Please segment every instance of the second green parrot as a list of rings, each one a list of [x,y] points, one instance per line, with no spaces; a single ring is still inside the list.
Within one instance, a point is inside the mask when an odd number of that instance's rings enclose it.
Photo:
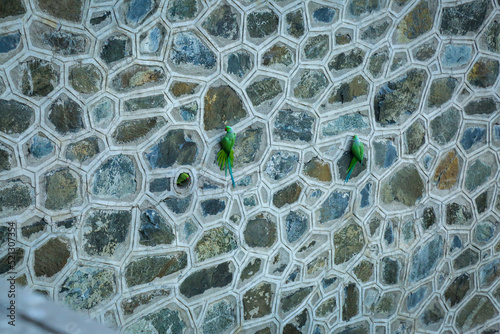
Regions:
[[[189,174],[185,173],[181,173],[178,178],[176,183],[178,184],[176,185],[182,185],[185,181],[189,180]]]
[[[222,149],[218,152],[217,157],[217,162],[221,169],[221,171],[225,169],[225,173],[226,177],[228,168],[231,177],[233,187],[235,187],[235,183],[232,172],[232,167],[234,159],[234,154],[233,147],[235,143],[236,135],[230,126],[226,126],[225,130],[227,131],[226,135],[222,138],[221,143]]]
[[[357,135],[355,135],[353,141],[353,145],[352,143],[351,149],[353,156],[352,161],[351,159],[350,165],[347,171],[347,175],[344,184],[347,183],[352,173],[355,166],[358,161],[363,165],[364,149],[363,143],[361,142],[360,141]]]

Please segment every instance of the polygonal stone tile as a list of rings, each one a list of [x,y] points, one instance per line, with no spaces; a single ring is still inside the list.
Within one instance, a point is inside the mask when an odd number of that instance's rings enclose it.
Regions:
[[[447,77],[443,78],[439,78],[432,81],[430,88],[429,95],[427,99],[427,107],[440,107],[451,99],[454,93],[459,82],[456,78],[452,77]]]
[[[360,39],[368,42],[372,44],[376,44],[386,36],[389,30],[393,23],[392,19],[389,17],[384,17],[369,24],[360,29]]]
[[[151,255],[132,258],[125,267],[124,274],[127,286],[132,287],[137,285],[146,284],[158,280],[166,279],[179,276],[181,270],[185,269],[188,263],[188,255],[184,252],[169,252],[158,255]]]
[[[22,38],[20,31],[12,31],[6,33],[0,34],[0,64],[4,63],[11,59],[23,49],[23,45]]]
[[[480,117],[489,117],[497,111],[499,104],[496,98],[492,97],[479,97],[472,100],[465,105],[464,109],[465,113],[469,116]]]
[[[344,286],[342,296],[343,294],[342,317],[342,321],[347,321],[359,314],[359,297],[360,291],[358,286],[354,283],[349,283]]]
[[[108,97],[103,97],[97,101],[97,102],[90,106],[89,111],[91,122],[94,128],[105,129],[109,127],[113,120],[115,115],[115,102]]]
[[[351,193],[338,190],[333,190],[320,207],[320,209],[316,213],[316,217],[320,219],[315,221],[324,226],[328,226],[324,224],[326,224],[336,220],[342,217],[348,210]]]
[[[431,139],[438,144],[442,146],[454,140],[457,136],[458,130],[461,123],[461,114],[455,107],[451,107],[446,110],[442,112],[431,120],[430,125],[431,135]]]
[[[158,332],[159,333],[166,328],[175,331],[175,333],[184,334],[190,333],[193,329],[190,317],[188,313],[175,304],[169,304],[167,306],[143,316],[124,328],[123,332],[127,334],[131,334],[139,332],[147,328]]]
[[[197,0],[169,0],[166,9],[166,17],[170,22],[177,23],[193,20],[200,13],[204,6]]]
[[[303,101],[312,103],[316,102],[318,98],[322,95],[324,91],[328,89],[329,84],[329,80],[325,74],[322,70],[314,69],[303,69],[298,72],[291,80],[291,84],[293,88],[293,95],[294,97]]]
[[[58,298],[74,310],[90,310],[99,306],[111,300],[117,294],[117,278],[114,269],[85,266],[79,266],[72,274],[67,277],[60,287],[58,294]]]
[[[401,76],[395,79],[385,83],[382,87],[378,88],[378,92],[374,99],[374,107],[376,120],[383,126],[401,122],[404,119],[417,110],[420,103],[422,92],[428,77],[427,73],[421,69],[411,69]]]
[[[239,81],[243,80],[253,69],[255,65],[255,58],[253,54],[244,49],[239,49],[232,52],[225,56],[223,64],[224,71],[234,78]]]
[[[191,298],[202,295],[209,291],[216,288],[219,292],[221,288],[225,288],[232,283],[235,269],[234,262],[229,261],[218,264],[195,271],[193,271],[181,282],[179,291],[185,298]]]
[[[496,157],[490,152],[485,152],[478,158],[468,162],[468,166],[466,170],[465,181],[464,185],[466,190],[473,192],[484,184],[492,177],[496,174],[498,165]]]
[[[388,176],[383,182],[381,188],[381,198],[384,203],[390,206],[393,205],[403,205],[406,207],[412,207],[424,198],[426,188],[418,169],[412,165],[401,166],[394,174]]]
[[[108,82],[109,87],[120,93],[127,93],[134,90],[144,89],[156,86],[160,86],[164,84],[166,80],[166,76],[165,71],[162,67],[145,65],[134,64],[118,73],[110,80]]]
[[[131,38],[127,35],[122,33],[115,33],[110,36],[102,39],[103,41],[100,45],[98,50],[99,56],[104,62],[107,66],[112,66],[121,61],[132,56],[132,42]]]
[[[278,208],[281,208],[288,205],[295,203],[299,198],[301,194],[304,187],[301,183],[296,181],[280,189],[274,193],[273,198],[273,205]]]
[[[88,64],[81,64],[73,66],[69,68],[69,82],[72,88],[84,96],[90,96],[96,93],[102,89],[103,77],[97,66],[90,63]]]
[[[256,10],[247,14],[246,18],[246,22],[247,40],[252,42],[256,44],[260,44],[271,36],[277,34],[279,27],[279,17],[273,9],[264,7]]]
[[[416,119],[407,129],[404,134],[405,138],[405,153],[410,155],[417,153],[420,149],[426,142],[426,136],[425,123],[420,119]]]
[[[482,324],[493,318],[497,317],[499,313],[495,306],[488,297],[481,295],[475,295],[467,302],[458,312],[455,320],[455,324],[458,329],[465,332],[477,327]]]
[[[490,0],[480,0],[477,1],[460,4],[454,6],[444,7],[441,19],[440,32],[443,35],[470,36],[474,36],[484,22],[492,8]]]
[[[118,124],[111,136],[112,136],[114,142],[119,145],[125,145],[138,144],[144,141],[167,123],[162,117],[150,117],[146,118],[136,118],[132,120],[125,120]]]
[[[469,64],[473,57],[474,53],[474,49],[472,45],[468,44],[455,44],[446,44],[442,49],[440,57],[441,63],[444,68],[449,69],[463,69]]]
[[[232,296],[230,296],[218,301],[209,304],[206,311],[201,328],[204,333],[218,333],[225,334],[232,333],[232,331],[237,325],[237,320],[238,308],[236,298]]]
[[[152,27],[148,30],[140,35],[139,40],[139,44],[138,51],[141,55],[146,56],[158,56],[162,52],[164,44],[168,39],[168,31],[162,24],[158,23]]]
[[[286,33],[296,39],[300,39],[304,34],[306,29],[305,22],[302,9],[298,9],[288,13],[285,16],[285,29]]]
[[[10,1],[8,7],[7,5],[3,8],[0,14],[0,19],[2,22],[8,20],[13,20],[18,18],[26,13],[26,7],[23,1],[21,0],[12,0],[14,1]]]
[[[34,190],[31,185],[27,180],[17,178],[0,182],[0,217],[7,217],[21,213],[34,203]]]
[[[288,72],[294,68],[296,62],[295,49],[292,47],[282,42],[278,42],[269,48],[264,51],[261,58],[261,64],[266,67],[280,71]]]
[[[35,110],[30,106],[26,104],[19,102],[15,100],[8,100],[0,99],[0,131],[8,135],[12,135],[16,136],[21,134],[27,130],[35,121]]]
[[[82,164],[86,164],[93,160],[98,154],[104,150],[104,145],[103,141],[99,138],[95,136],[91,136],[70,144],[66,148],[65,156],[68,160]]]
[[[365,240],[362,228],[356,223],[352,221],[345,225],[341,229],[334,233],[333,238],[334,247],[335,251],[334,262],[337,265],[342,264],[352,259],[361,252],[365,245]]]
[[[444,252],[444,238],[440,235],[435,235],[435,236],[423,243],[415,249],[411,258],[411,263],[409,281],[413,283],[423,279],[432,274],[434,270],[443,256]]]
[[[487,129],[485,125],[467,123],[464,125],[464,129],[460,137],[460,144],[463,149],[468,153],[470,153],[486,145],[487,133]]]
[[[168,62],[172,68],[176,71],[190,75],[194,75],[203,76],[213,74],[217,69],[217,63],[218,55],[213,51],[210,48],[204,40],[198,36],[197,32],[191,31],[183,31],[175,34],[172,39],[172,42],[168,56]]]
[[[360,0],[351,0],[346,4],[347,10],[347,17],[355,21],[359,21],[364,18],[375,13],[382,10],[385,6],[385,0],[372,0],[368,1]]]
[[[495,238],[498,233],[498,223],[495,217],[491,216],[484,219],[477,223],[473,230],[472,234],[472,238],[473,244],[477,245],[477,247],[482,248],[489,243]]]
[[[85,128],[83,117],[83,110],[81,106],[65,93],[61,93],[48,108],[47,112],[48,116],[48,120],[58,133],[62,135],[66,135],[78,132]]]
[[[418,61],[424,62],[428,61],[432,58],[433,58],[436,53],[439,43],[439,42],[436,37],[434,37],[430,39],[423,42],[415,47],[412,51],[413,58],[417,60]]]
[[[238,123],[248,115],[247,111],[240,96],[231,86],[221,83],[217,83],[209,88],[204,99],[204,110],[203,121],[205,131],[220,129],[222,132],[225,126],[233,126]]]
[[[490,23],[482,33],[478,40],[479,40],[479,45],[482,49],[490,51],[496,53],[500,53],[500,38],[499,34],[500,30],[499,18],[497,15],[494,20]]]
[[[128,26],[132,28],[136,28],[144,23],[146,19],[147,19],[155,13],[157,9],[159,4],[157,0],[124,0],[117,9],[117,13],[123,23]]]
[[[138,228],[139,236],[139,244],[145,246],[153,247],[159,245],[165,245],[173,243],[175,240],[175,236],[174,231],[170,223],[154,208],[149,208],[141,211],[140,222],[140,227]]]
[[[211,12],[202,23],[202,27],[206,30],[209,35],[211,35],[220,46],[224,46],[231,43],[239,39],[242,19],[241,18],[241,14],[233,7],[227,3],[222,3]]]
[[[405,51],[401,51],[399,52],[395,52],[392,58],[391,62],[390,71],[394,72],[405,66],[408,62],[408,56],[406,52]]]
[[[360,111],[360,112],[349,114],[343,115],[332,120],[323,122],[321,125],[321,137],[335,137],[341,134],[348,132],[355,132],[361,134],[365,134],[371,131],[370,119],[366,114],[366,112]]]
[[[3,172],[13,169],[17,166],[17,161],[15,151],[10,145],[2,141],[0,141],[0,173]]]
[[[194,249],[196,261],[201,262],[211,258],[220,256],[231,252],[238,248],[237,241],[235,235],[232,231],[225,227],[218,227],[207,231],[203,234],[196,244]]]
[[[44,177],[44,199],[45,197],[44,206],[50,210],[59,210],[68,209],[73,206],[78,205],[81,200],[81,183],[80,176],[72,170],[68,168],[59,168],[46,173]]]
[[[382,172],[393,165],[399,160],[398,147],[398,138],[387,138],[384,137],[380,138],[376,138],[372,145],[373,149],[374,164],[373,169]]]
[[[28,97],[32,97],[37,98],[44,97],[51,93],[60,82],[60,67],[55,62],[51,62],[37,58],[31,57],[24,61],[23,61],[15,68],[11,72],[15,86],[14,87],[24,95]]]
[[[81,22],[84,11],[85,5],[85,1],[81,0],[64,0],[57,4],[52,1],[48,0],[37,0],[36,3],[37,7],[44,13],[54,17],[58,19],[61,19],[76,23]]]
[[[272,310],[272,305],[274,304],[276,285],[272,283],[265,282],[261,282],[245,292],[242,299],[243,301],[243,305],[244,319],[247,320],[257,319],[271,314]]]
[[[308,161],[304,163],[304,166],[302,172],[305,175],[311,178],[321,182],[326,182],[328,183],[332,181],[331,167],[329,163],[324,161],[317,157],[314,157]]]
[[[274,181],[278,181],[287,177],[296,171],[299,159],[299,153],[291,151],[285,150],[278,151],[273,151],[266,162],[263,168],[265,173],[270,179]]]
[[[305,42],[303,47],[303,51],[301,52],[303,60],[322,60],[328,53],[330,49],[330,39],[329,35],[325,34],[321,34],[319,35],[311,35]]]
[[[44,134],[40,132],[29,139],[23,146],[24,154],[29,165],[37,165],[47,160],[56,155],[56,147],[55,143]]]
[[[67,239],[58,237],[56,238],[51,238],[41,246],[34,251],[34,260],[33,269],[36,277],[41,278],[51,278],[61,272],[71,259],[71,247]]]
[[[100,164],[93,174],[90,190],[95,197],[100,199],[107,200],[125,201],[134,197],[138,189],[138,185],[140,182],[141,174],[137,170],[136,162],[134,158],[126,155],[121,154],[119,155],[111,156]]]
[[[308,6],[309,20],[309,24],[313,27],[322,27],[326,25],[330,25],[334,23],[339,20],[339,18],[341,11],[337,8],[326,5],[319,3],[313,2],[309,2]]]
[[[92,12],[91,13],[88,17],[89,21],[88,27],[89,26],[93,31],[97,32],[101,30],[109,25],[114,21],[114,17],[110,14],[113,13],[109,10],[97,10]]]
[[[409,43],[425,34],[433,28],[437,7],[437,3],[432,1],[422,0],[417,4],[398,24],[393,36],[393,41],[398,44]]]
[[[251,101],[256,111],[263,113],[269,113],[281,98],[285,89],[285,82],[275,77],[263,76],[259,76],[253,79],[253,80],[246,89],[247,94]]]
[[[156,303],[161,300],[168,297],[171,293],[171,289],[158,289],[141,293],[137,293],[133,295],[129,296],[129,295],[123,297],[120,304],[123,314],[125,318],[135,315],[145,308],[152,304]]]
[[[260,159],[268,146],[267,131],[267,126],[263,123],[255,123],[236,134],[236,141],[237,145],[233,148],[235,161],[234,162],[234,167],[240,169],[261,161]]]
[[[272,136],[274,140],[295,143],[295,145],[303,145],[312,141],[313,139],[313,131],[316,121],[316,117],[310,112],[293,108],[289,108],[285,109],[279,110],[273,122],[273,127]]]
[[[335,76],[339,76],[352,71],[358,67],[363,64],[366,53],[365,51],[359,48],[354,48],[334,55],[328,64],[328,68]]]
[[[472,85],[481,88],[488,88],[494,85],[498,77],[500,64],[497,60],[481,57],[476,61],[471,69],[468,73],[467,78],[468,82]]]
[[[366,101],[370,88],[369,82],[361,75],[357,75],[351,79],[334,88],[334,89],[328,97],[328,104],[332,104],[338,106],[339,104],[343,105],[353,103],[358,103]]]
[[[129,112],[148,111],[154,109],[164,109],[167,105],[167,101],[162,93],[155,95],[145,96],[128,99],[124,101],[123,106],[124,111]]]
[[[276,217],[270,213],[264,212],[265,213],[260,213],[249,218],[245,227],[243,234],[247,245],[252,248],[263,249],[261,250],[269,249],[273,246],[278,238],[278,234],[276,221]]]
[[[351,43],[354,37],[354,30],[350,28],[344,27],[340,27],[342,28],[337,29],[334,34],[335,44],[339,46],[346,45]],[[351,55],[355,55],[358,53],[351,53]]]
[[[383,48],[376,50],[370,57],[368,63],[368,68],[367,68],[370,74],[375,78],[377,78],[381,76],[385,70],[387,66],[389,58],[389,51],[387,47],[383,47]]]

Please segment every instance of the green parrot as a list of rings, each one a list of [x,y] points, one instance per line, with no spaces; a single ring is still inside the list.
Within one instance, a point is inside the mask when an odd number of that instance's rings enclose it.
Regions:
[[[181,173],[178,178],[176,183],[178,184],[176,185],[179,185],[183,183],[188,180],[190,179],[189,174],[185,173]]]
[[[357,135],[355,135],[353,141],[351,148],[352,154],[353,152],[353,157],[350,163],[350,165],[347,171],[348,172],[346,178],[343,184],[347,183],[350,177],[355,166],[358,161],[363,165],[364,148],[363,144],[359,139]]]
[[[222,138],[221,143],[222,149],[218,152],[217,157],[217,164],[220,166],[221,170],[225,170],[225,174],[227,177],[227,170],[229,169],[230,176],[231,176],[233,188],[235,184],[232,172],[232,167],[234,159],[234,154],[233,147],[235,143],[236,135],[230,126],[226,126],[225,131],[228,133]]]

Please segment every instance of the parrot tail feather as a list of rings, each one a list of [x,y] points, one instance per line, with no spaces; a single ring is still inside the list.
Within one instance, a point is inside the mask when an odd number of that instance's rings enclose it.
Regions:
[[[344,184],[347,183],[354,169],[355,163],[356,165],[357,159],[355,158],[354,157],[351,161],[346,178],[344,182]]]
[[[229,170],[232,182],[233,187],[235,187],[235,182],[233,177],[231,164],[231,160],[229,158],[228,162]]]

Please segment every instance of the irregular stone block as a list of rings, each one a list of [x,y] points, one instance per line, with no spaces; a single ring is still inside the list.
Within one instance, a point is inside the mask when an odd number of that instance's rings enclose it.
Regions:
[[[474,86],[482,88],[487,88],[493,86],[496,81],[498,77],[500,64],[497,60],[485,58],[483,57],[476,61],[467,76],[467,80]]]
[[[349,223],[340,230],[334,234],[333,238],[333,242],[335,251],[334,262],[337,265],[344,263],[350,260],[354,257],[361,252],[365,245],[365,242],[362,229],[358,224],[354,223]]]
[[[101,89],[102,81],[102,75],[96,66],[92,64],[83,64],[70,67],[69,72],[69,81],[71,86],[78,92],[84,94],[92,94],[97,92]]]
[[[311,113],[304,111],[280,110],[273,123],[273,130],[272,134],[280,140],[291,142],[306,143],[311,141],[313,137],[312,132],[315,121],[314,117]]]
[[[445,103],[450,100],[457,86],[458,82],[457,78],[450,77],[445,78],[439,78],[432,81],[428,98],[428,107],[441,107]]]
[[[204,101],[204,111],[205,109],[203,120],[205,131],[208,131],[218,129],[222,129],[226,126],[233,126],[243,119],[247,117],[247,112],[238,93],[231,87],[226,85],[215,87],[210,87],[205,96]]]
[[[319,60],[324,58],[327,54],[330,48],[330,44],[328,35],[319,35],[313,36],[308,38],[304,46],[304,55],[305,59],[310,60]]]
[[[410,282],[416,282],[429,276],[431,273],[437,266],[443,255],[443,251],[444,241],[442,235],[437,235],[431,239],[427,242],[418,247],[413,253],[409,279]]]
[[[60,210],[70,208],[80,196],[80,177],[73,171],[68,168],[63,168],[47,173],[45,176],[45,207],[50,210]]]
[[[459,111],[455,107],[451,107],[443,112],[433,119],[431,120],[430,124],[431,134],[431,138],[440,145],[445,145],[456,137],[457,132],[461,122],[461,116]]]
[[[101,46],[100,57],[107,65],[111,66],[123,59],[127,58],[132,56],[132,41],[130,37],[124,34],[116,34],[105,39]]]
[[[253,248],[270,248],[276,242],[277,236],[277,228],[276,223],[274,217],[268,214],[259,214],[250,219],[249,220],[244,230],[244,235],[245,241],[247,245]]]
[[[252,38],[256,39],[260,39],[265,38],[277,32],[279,23],[279,18],[273,10],[269,9],[262,10],[250,13],[247,17],[247,23],[248,35]]]
[[[93,177],[92,188],[92,194],[100,198],[124,201],[127,197],[136,193],[137,189],[137,179],[135,163],[130,157],[123,155],[116,155],[105,160],[95,172]]]
[[[276,287],[274,284],[264,282],[260,283],[251,289],[246,292],[243,297],[244,319],[248,320],[260,318],[271,314]]]
[[[167,222],[163,216],[159,214],[157,210],[150,208],[145,210],[141,213],[140,220],[141,224],[138,230],[139,232],[139,244],[152,247],[158,245],[164,245],[173,243],[175,240],[175,235],[172,226]]]
[[[384,203],[389,204],[396,202],[403,204],[405,206],[413,206],[424,196],[425,186],[423,181],[417,169],[413,166],[405,166],[397,171],[396,173],[389,177],[383,182],[381,195]]]
[[[485,323],[491,319],[497,317],[499,313],[498,311],[488,297],[480,295],[476,295],[465,305],[458,312],[456,317],[455,324],[460,331],[468,331],[476,327]]]
[[[4,133],[9,135],[16,134],[20,134],[27,130],[34,122],[35,118],[35,114],[34,109],[27,105],[17,101],[13,100],[8,100],[0,99],[0,131]]]
[[[333,191],[323,203],[320,208],[319,211],[320,218],[318,223],[323,224],[341,218],[346,212],[349,205],[350,192]]]
[[[298,163],[299,157],[298,153],[293,152],[289,151],[275,151],[269,158],[265,166],[265,172],[271,179],[276,181],[285,178],[296,170]]]
[[[149,283],[162,278],[176,273],[187,267],[187,254],[184,252],[174,252],[163,255],[146,256],[135,259],[126,265],[124,274],[126,283],[129,287]]]
[[[165,72],[163,68],[156,66],[148,66],[135,64],[123,70],[114,76],[114,78],[110,80],[110,87],[117,91],[117,92],[124,93],[135,90],[149,88],[155,86],[163,85],[166,81]]]
[[[418,3],[399,23],[393,36],[393,40],[397,43],[408,43],[418,38],[432,29],[437,6],[436,2],[423,0]]]
[[[230,252],[238,248],[237,239],[232,231],[224,227],[218,227],[205,232],[197,243],[194,249],[197,261],[201,262],[207,259],[219,256]]]
[[[210,289],[219,288],[223,288],[230,284],[233,279],[234,265],[230,262],[223,262],[223,263],[203,269],[191,273],[180,285],[180,293],[184,296],[188,298],[200,295]]]
[[[50,15],[56,18],[65,20],[73,22],[81,22],[83,11],[84,1],[80,0],[64,0],[60,1],[44,0],[37,0],[37,4],[41,10],[45,13]]]
[[[126,144],[142,142],[143,141],[161,127],[166,124],[163,118],[157,117],[151,117],[149,118],[137,119],[126,121],[122,121],[117,127],[113,133],[112,137],[117,144]]]
[[[85,128],[85,125],[83,119],[83,108],[76,102],[65,94],[63,92],[50,106],[48,110],[48,120],[52,123],[58,133],[65,135],[71,133],[76,133]]]
[[[35,252],[34,268],[35,276],[40,277],[52,277],[61,271],[65,266],[70,258],[71,254],[66,240],[59,238],[52,238],[45,243],[39,248]]]
[[[214,10],[210,14],[207,18],[203,21],[202,26],[210,35],[217,38],[221,38],[233,41],[238,39],[240,30],[239,23],[241,19],[239,13],[231,6],[225,3],[220,5]]]
[[[193,73],[212,73],[216,70],[217,60],[216,54],[209,48],[205,42],[192,31],[178,32],[173,38],[170,52],[168,56],[169,60],[176,69],[192,74],[193,66],[198,69],[198,72]]]
[[[453,35],[464,36],[477,31],[480,27],[486,18],[488,13],[491,9],[491,3],[487,0],[480,0],[461,4],[451,7],[444,7],[441,20],[440,33],[444,35]]]
[[[92,136],[68,145],[65,154],[66,158],[72,161],[76,161],[80,163],[84,163],[90,160],[100,153],[104,145],[100,139],[96,136]]]
[[[195,164],[198,160],[199,155],[203,153],[199,144],[201,140],[199,136],[196,132],[189,130],[175,129],[177,130],[171,130],[154,145],[147,150],[144,154],[151,168],[155,169],[160,168],[167,168],[176,165],[190,165]]]

